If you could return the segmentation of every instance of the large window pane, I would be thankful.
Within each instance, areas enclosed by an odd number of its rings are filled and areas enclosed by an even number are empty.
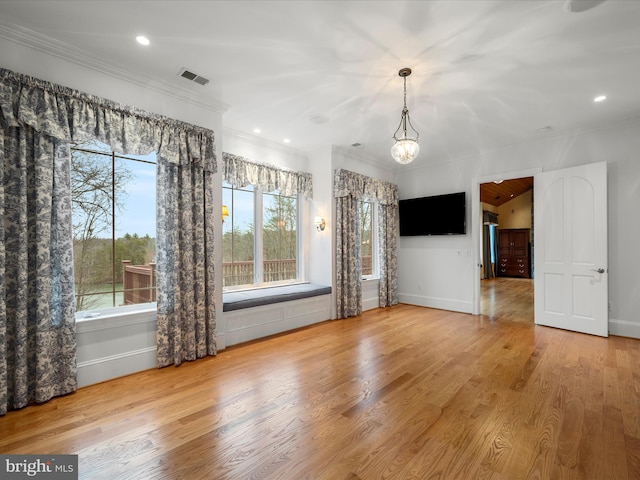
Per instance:
[[[122,305],[156,302],[155,260],[156,200],[156,164],[117,158],[115,171],[129,171],[126,191],[116,191],[116,206],[120,205],[122,208],[116,210],[114,255],[115,263],[116,291],[122,290]]]
[[[77,311],[95,310],[139,303],[155,302],[155,154],[144,157],[126,157],[113,154],[107,146],[94,142],[72,148],[72,190],[75,290]]]
[[[275,193],[263,194],[263,281],[267,283],[297,279],[297,201],[295,197],[282,196]]]
[[[243,285],[250,285],[254,283],[255,276],[254,267],[254,192],[251,186],[240,189],[233,188],[225,183],[223,187],[223,204],[227,207],[228,215],[223,222],[223,287]]]

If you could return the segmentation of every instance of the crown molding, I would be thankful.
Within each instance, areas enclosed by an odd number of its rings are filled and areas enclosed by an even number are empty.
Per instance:
[[[223,115],[231,106],[212,97],[198,95],[181,87],[161,81],[149,79],[129,72],[125,68],[104,62],[89,55],[83,50],[38,33],[15,24],[4,23],[0,21],[0,38],[4,39],[25,47],[44,53],[115,78],[156,92],[168,97],[172,97],[183,102],[189,103]]]
[[[392,174],[396,173],[399,165],[394,161],[390,154],[388,156],[388,160],[379,156],[375,156],[370,154],[365,151],[360,151],[354,150],[356,147],[347,147],[339,145],[332,145],[334,152],[338,152],[345,156],[361,162],[374,165]]]
[[[293,154],[306,158],[307,154],[305,151],[293,147],[269,140],[263,138],[252,134],[227,127],[223,127],[223,144],[224,142],[224,137],[231,138],[257,146],[283,152],[290,155]]]

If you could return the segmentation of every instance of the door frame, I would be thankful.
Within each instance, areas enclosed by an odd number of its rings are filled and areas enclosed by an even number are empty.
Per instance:
[[[480,276],[482,244],[482,209],[480,203],[480,185],[499,180],[507,180],[534,176],[544,170],[540,167],[536,168],[486,176],[482,177],[477,177],[472,179],[471,194],[472,199],[471,204],[471,240],[473,255],[474,274],[473,283],[473,296],[472,311],[473,315],[477,315],[481,314],[480,307]],[[534,198],[534,205],[537,199]]]

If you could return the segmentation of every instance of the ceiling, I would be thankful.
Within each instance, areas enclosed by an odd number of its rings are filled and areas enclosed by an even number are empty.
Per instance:
[[[504,180],[499,183],[493,182],[484,183],[480,185],[480,201],[498,207],[514,198],[519,196],[533,188],[533,177],[526,177],[516,179]]]
[[[0,2],[0,35],[21,43],[30,37],[47,44],[47,51],[90,61],[93,68],[196,99],[202,106],[228,104],[223,120],[225,129],[255,135],[279,144],[288,137],[290,148],[307,151],[329,145],[340,146],[367,160],[399,169],[442,162],[549,135],[594,128],[640,116],[640,1],[614,0],[574,0],[569,9],[566,0],[468,1],[437,0],[431,1],[106,1],[4,0]],[[407,79],[407,102],[412,122],[420,134],[421,154],[410,166],[395,166],[389,152],[402,108],[402,81],[397,72],[407,66],[414,71]],[[180,77],[177,72],[185,68],[211,81],[203,86]],[[138,34],[146,35],[152,43],[145,48],[134,41]],[[606,102],[593,103],[594,96],[607,94]],[[569,12],[586,6],[594,7],[581,12]]]

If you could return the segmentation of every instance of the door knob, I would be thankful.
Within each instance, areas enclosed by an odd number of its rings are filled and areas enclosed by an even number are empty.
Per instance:
[[[601,274],[606,272],[604,268],[599,268],[597,269],[592,269],[590,270]]]

